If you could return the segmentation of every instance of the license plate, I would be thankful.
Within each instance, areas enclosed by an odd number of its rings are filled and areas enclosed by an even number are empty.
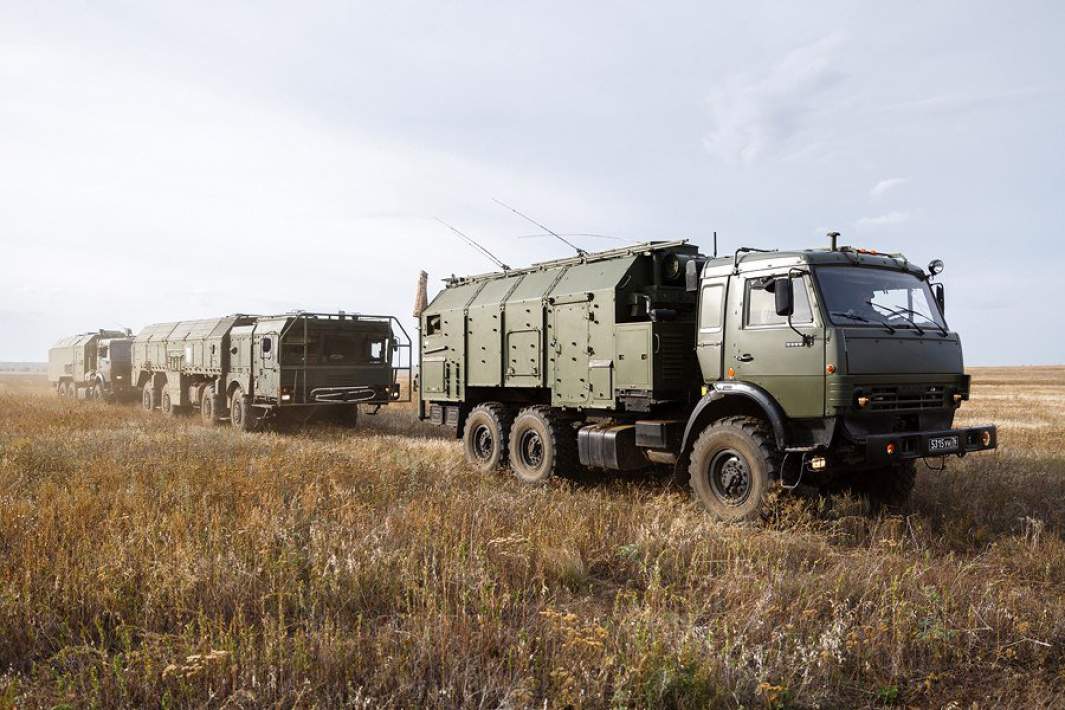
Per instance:
[[[928,440],[928,447],[930,452],[953,452],[958,450],[959,446],[959,437],[955,435],[951,436],[933,437]]]

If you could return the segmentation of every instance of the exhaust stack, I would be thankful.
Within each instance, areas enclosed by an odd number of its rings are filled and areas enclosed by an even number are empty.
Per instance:
[[[419,274],[413,315],[418,319],[428,305],[427,292],[427,284],[428,276],[427,272],[423,270]]]

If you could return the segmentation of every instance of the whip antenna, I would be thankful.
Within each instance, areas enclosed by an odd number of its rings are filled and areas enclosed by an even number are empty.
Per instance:
[[[451,225],[436,217],[437,221],[453,232],[469,245],[477,250],[498,266],[502,271],[506,272],[512,269],[484,247],[464,233]]]
[[[498,199],[492,198],[495,202],[538,227],[559,240],[576,251],[579,256],[585,256],[587,252],[564,238],[559,234],[553,231],[514,208]]]

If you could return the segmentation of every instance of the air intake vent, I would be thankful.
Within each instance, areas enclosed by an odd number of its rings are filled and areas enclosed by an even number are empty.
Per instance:
[[[941,408],[945,406],[945,387],[941,385],[920,385],[908,387],[873,387],[869,395],[870,399],[869,410],[876,411],[923,410]]]

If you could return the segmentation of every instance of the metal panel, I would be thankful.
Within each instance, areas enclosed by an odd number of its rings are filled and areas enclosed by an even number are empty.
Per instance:
[[[552,403],[558,405],[582,405],[590,399],[590,387],[588,381],[589,357],[588,348],[589,326],[589,302],[585,301],[554,306],[551,310],[552,336],[552,352],[549,356],[549,361],[554,363],[553,378]]]
[[[652,344],[652,323],[643,323],[621,324],[616,327],[615,341],[616,353],[616,389],[650,390],[652,386],[651,354]]]

